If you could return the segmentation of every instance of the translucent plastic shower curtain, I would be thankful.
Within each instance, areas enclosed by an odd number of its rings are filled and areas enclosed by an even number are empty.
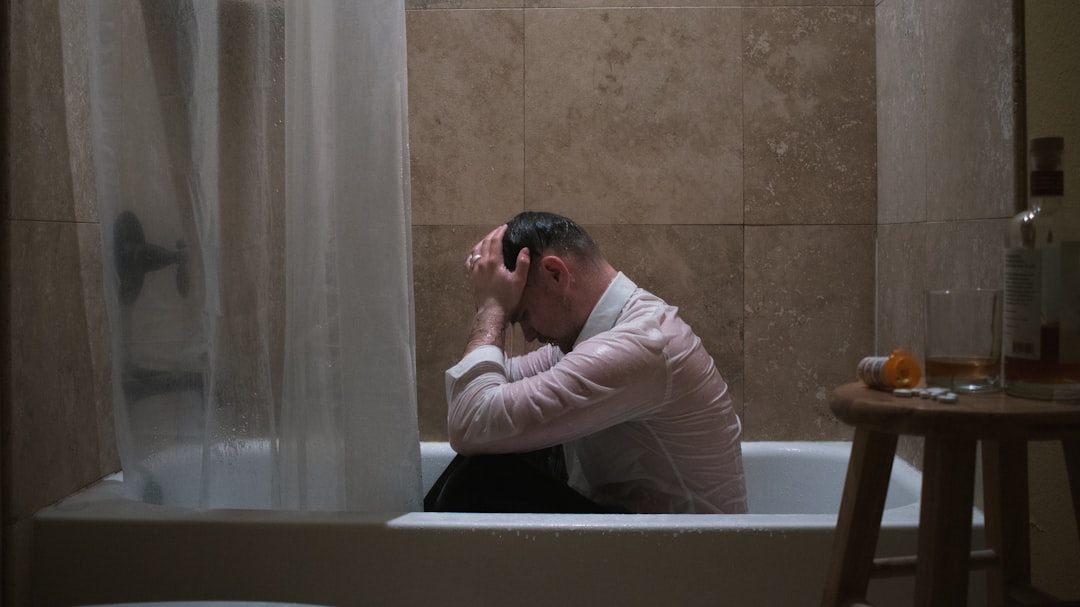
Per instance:
[[[401,511],[420,509],[419,451],[416,420],[407,131],[404,13],[402,0],[100,0],[86,5],[91,88],[91,120],[111,338],[115,412],[126,485],[144,501],[201,508],[221,507]]]

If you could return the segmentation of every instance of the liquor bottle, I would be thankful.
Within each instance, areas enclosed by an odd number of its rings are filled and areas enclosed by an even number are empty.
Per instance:
[[[1050,400],[1080,399],[1080,208],[1065,198],[1063,170],[1064,140],[1058,136],[1032,139],[1029,208],[1012,219],[1008,228],[1004,265],[1005,290],[1003,350],[1006,391],[1014,396]]]

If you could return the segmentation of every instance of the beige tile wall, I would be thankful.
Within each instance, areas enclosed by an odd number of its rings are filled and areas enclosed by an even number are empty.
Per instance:
[[[901,344],[921,356],[924,318],[922,293],[925,289],[977,287],[1000,288],[1002,250],[1007,221],[1022,205],[1026,178],[1022,166],[1027,139],[1024,118],[1024,99],[1017,96],[1013,81],[1016,53],[1012,2],[909,0],[882,0],[877,7],[878,93],[878,210],[876,346],[879,353]],[[1080,583],[1075,575],[1077,559],[1076,522],[1070,509],[1060,448],[1052,442],[1032,443],[1030,460],[1032,577],[1037,586],[1061,598],[1080,598]],[[1066,0],[1058,6],[1038,1],[1027,5],[1052,12],[1054,19],[1080,14],[1073,2]],[[919,460],[920,443],[909,438],[900,444],[910,459]],[[1053,44],[1055,56],[1061,53],[1065,43]],[[1047,90],[1061,91],[1057,80]],[[977,487],[976,503],[983,497]]]
[[[872,351],[875,199],[874,13],[872,6],[762,8],[731,3],[655,3],[658,7],[603,9],[604,2],[526,3],[529,8],[506,8],[506,3],[412,2],[407,10],[418,343],[418,383],[422,437],[434,439],[446,436],[442,372],[460,356],[471,310],[461,281],[460,256],[487,230],[522,210],[549,210],[569,215],[590,228],[616,267],[681,308],[732,385],[749,439],[847,437],[827,412],[828,389],[851,378],[857,360]]]
[[[876,315],[875,351],[882,355],[899,346],[922,358],[925,320],[923,293],[929,288],[1000,287],[1000,262],[1004,225],[1016,205],[1015,155],[1017,130],[1012,80],[1014,62],[1012,2],[999,2],[990,10],[976,1],[939,3],[928,0],[883,0],[876,9],[878,144]],[[904,438],[899,450],[914,463],[921,462],[921,441]]]
[[[1001,288],[1000,268],[1005,226],[1017,208],[1016,139],[1024,136],[1014,114],[1017,109],[1013,82],[1014,46],[1012,4],[1000,1],[989,11],[984,3],[968,1],[941,3],[928,0],[884,0],[877,8],[878,90],[878,187],[877,350],[883,353],[898,345],[922,356],[923,291],[927,289],[978,287]]]
[[[5,165],[2,210],[0,289],[3,313],[0,326],[5,343],[4,368],[0,375],[0,476],[3,532],[3,600],[10,605],[29,604],[20,581],[28,566],[31,513],[118,467],[108,381],[109,371],[100,276],[100,248],[86,127],[86,70],[72,56],[78,40],[62,40],[59,3],[5,3],[5,42]]]

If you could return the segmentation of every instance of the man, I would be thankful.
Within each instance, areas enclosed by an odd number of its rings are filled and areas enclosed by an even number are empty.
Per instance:
[[[464,264],[477,309],[463,359],[446,373],[449,441],[459,455],[429,493],[425,506],[430,510],[676,513],[738,513],[747,511],[741,456],[740,425],[725,383],[699,339],[671,306],[640,288],[607,262],[587,233],[572,220],[550,213],[524,212],[491,232],[472,248]],[[539,340],[547,345],[520,357],[508,357],[503,350],[505,329],[517,322],[528,341]]]

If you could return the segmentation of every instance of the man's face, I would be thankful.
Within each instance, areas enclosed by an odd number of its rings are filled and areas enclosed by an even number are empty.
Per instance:
[[[538,341],[558,346],[564,352],[570,352],[579,332],[573,325],[569,301],[536,262],[531,268],[513,321],[520,326],[527,341]]]

